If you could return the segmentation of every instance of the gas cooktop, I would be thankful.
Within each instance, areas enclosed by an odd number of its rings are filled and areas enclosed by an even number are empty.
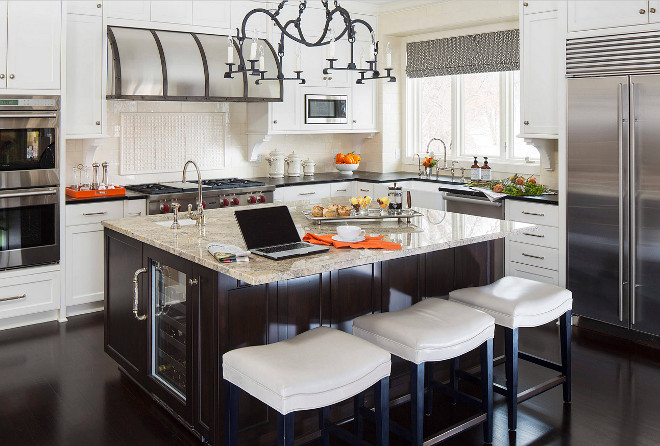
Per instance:
[[[242,179],[236,178],[225,178],[223,179],[212,179],[202,180],[202,185],[210,187],[215,190],[226,189],[230,189],[250,187],[258,187],[265,186],[265,183],[256,181]],[[192,183],[197,183],[197,181],[193,179]]]
[[[145,184],[131,185],[127,185],[126,188],[127,189],[142,193],[151,195],[180,193],[184,192],[184,188],[175,187],[167,185],[162,184],[150,183]]]
[[[125,186],[125,188],[138,192],[150,195],[157,195],[196,192],[198,189],[197,179],[192,181],[183,183],[179,182],[159,183],[151,183]],[[266,187],[265,183],[256,181],[236,178],[226,178],[222,179],[212,179],[202,180],[202,186],[204,191],[213,190],[225,190],[254,187]]]

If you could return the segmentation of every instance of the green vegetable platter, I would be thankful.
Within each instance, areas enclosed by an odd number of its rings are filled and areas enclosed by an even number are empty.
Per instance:
[[[540,184],[538,184],[536,179],[533,175],[527,178],[517,174],[515,174],[507,179],[485,182],[473,182],[467,185],[470,187],[478,187],[491,189],[493,192],[502,193],[513,196],[534,196],[541,195],[545,193],[552,193],[552,191]]]

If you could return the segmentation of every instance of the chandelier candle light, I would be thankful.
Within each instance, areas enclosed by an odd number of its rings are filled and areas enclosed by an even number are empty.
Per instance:
[[[356,71],[361,75],[355,82],[361,84],[368,80],[385,79],[389,82],[396,82],[396,78],[391,75],[392,67],[391,47],[388,41],[385,56],[385,75],[381,76],[378,67],[379,42],[375,40],[374,30],[369,23],[361,19],[352,19],[349,12],[339,5],[338,1],[334,0],[334,8],[330,9],[328,0],[321,0],[326,12],[326,22],[320,37],[315,41],[309,41],[305,38],[301,26],[301,19],[307,5],[307,0],[301,0],[298,7],[298,16],[282,24],[278,17],[288,0],[282,0],[274,11],[262,8],[253,9],[245,15],[241,27],[234,38],[228,38],[227,61],[228,70],[225,74],[224,78],[232,78],[233,74],[247,72],[254,76],[259,76],[255,83],[259,84],[263,81],[275,81],[294,80],[304,85],[306,80],[302,78],[301,59],[301,44],[310,47],[318,47],[327,46],[327,56],[328,66],[323,69],[323,74],[328,74],[334,70],[343,70]],[[281,30],[281,37],[278,45],[277,76],[270,78],[266,77],[264,49],[262,44],[257,54],[257,33],[255,29],[250,42],[250,49],[249,68],[245,63],[243,56],[243,47],[247,39],[246,30],[248,21],[254,14],[265,14]],[[359,67],[354,63],[354,46],[356,34],[356,24],[365,27],[370,34],[372,45],[372,56],[369,60],[365,60],[365,54],[361,52]],[[285,36],[299,44],[296,50],[296,68],[294,72],[296,77],[286,78],[283,72],[283,59],[285,51]],[[350,58],[346,67],[336,67],[336,42],[346,35],[350,46]],[[334,14],[339,14],[343,20],[345,26],[337,36],[330,27]],[[234,49],[238,51],[239,64],[234,63]]]

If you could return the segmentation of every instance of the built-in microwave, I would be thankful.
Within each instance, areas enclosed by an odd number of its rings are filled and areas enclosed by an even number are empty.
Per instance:
[[[305,94],[305,124],[348,124],[348,119],[347,111],[348,107],[348,95],[331,95]]]

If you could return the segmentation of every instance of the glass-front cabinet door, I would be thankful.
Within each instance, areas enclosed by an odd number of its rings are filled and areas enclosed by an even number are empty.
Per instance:
[[[186,397],[186,383],[187,349],[186,334],[187,330],[186,317],[186,305],[187,295],[186,274],[152,259],[152,285],[153,289],[152,312],[153,316],[152,331],[153,346],[152,353],[152,373],[154,377],[185,401]]]
[[[149,337],[149,380],[150,390],[167,406],[187,421],[191,420],[192,407],[190,399],[192,383],[192,319],[191,311],[192,267],[190,263],[162,251],[145,247],[145,258],[149,273],[150,316]]]

